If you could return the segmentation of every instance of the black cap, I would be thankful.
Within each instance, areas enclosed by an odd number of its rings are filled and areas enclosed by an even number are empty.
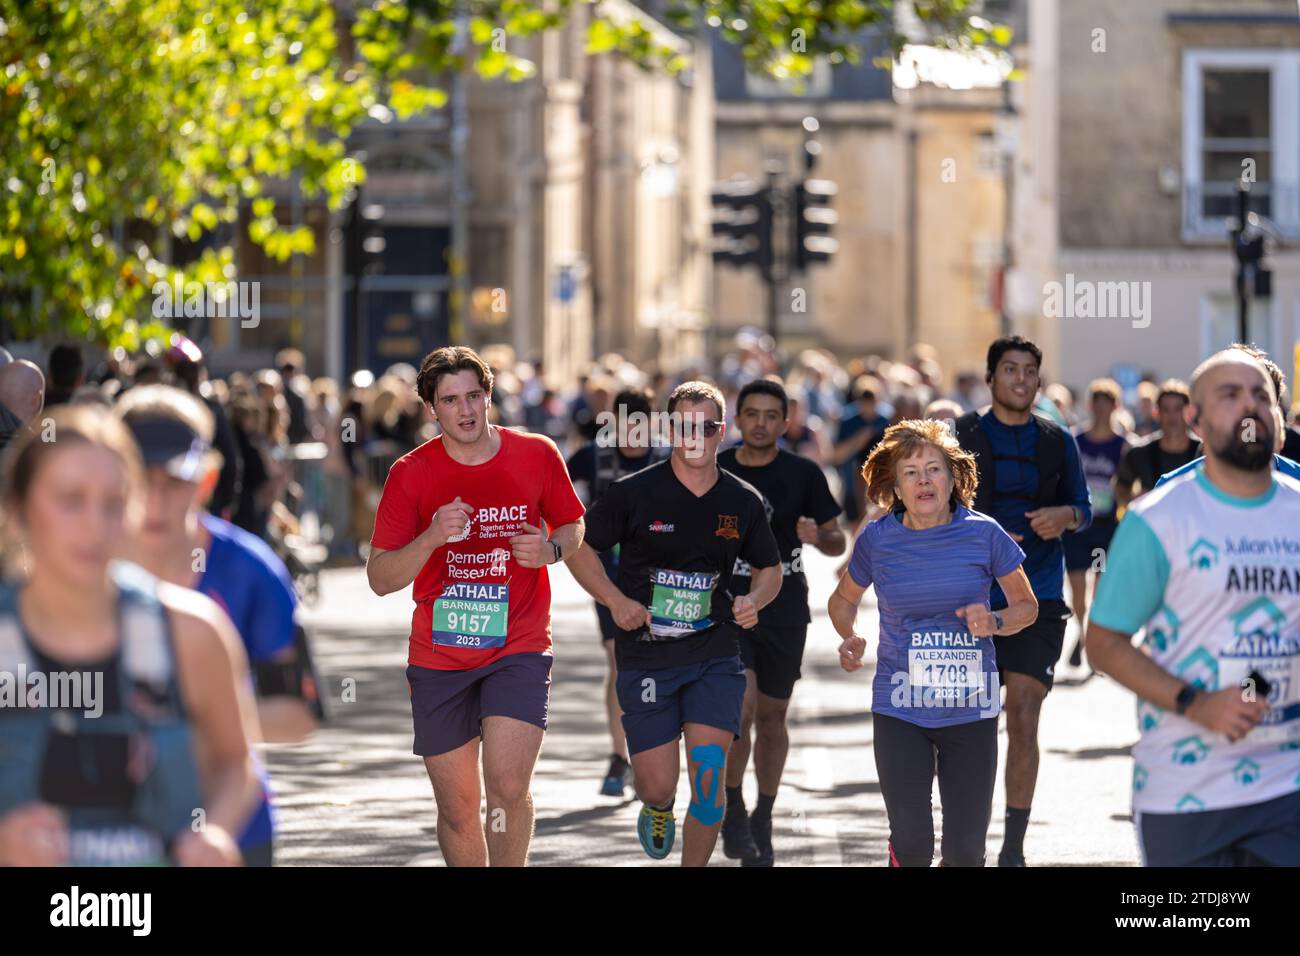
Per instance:
[[[211,446],[184,421],[177,418],[157,416],[142,416],[137,418],[129,418],[126,422],[140,448],[145,467],[162,467],[168,474],[186,481],[197,481],[200,475],[205,455]]]

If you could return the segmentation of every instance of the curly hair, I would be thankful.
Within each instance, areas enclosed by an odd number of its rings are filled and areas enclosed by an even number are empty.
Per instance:
[[[978,475],[974,456],[959,446],[950,422],[910,419],[901,421],[887,428],[882,439],[873,450],[861,470],[869,500],[886,509],[893,509],[899,502],[894,492],[897,483],[896,470],[900,462],[916,454],[926,445],[937,448],[945,459],[953,482],[950,504],[972,507],[978,482]]]

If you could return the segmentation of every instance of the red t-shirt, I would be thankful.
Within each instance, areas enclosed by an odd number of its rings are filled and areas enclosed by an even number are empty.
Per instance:
[[[438,436],[397,460],[389,471],[377,512],[371,545],[386,550],[400,550],[428,528],[437,509],[458,497],[476,510],[465,538],[436,549],[414,580],[415,607],[410,638],[409,664],[432,669],[459,670],[481,667],[507,654],[531,652],[551,653],[550,594],[547,568],[528,569],[517,566],[508,542],[525,523],[548,530],[577,521],[585,511],[570,482],[564,460],[554,442],[548,437],[500,428],[501,448],[491,460],[478,465],[464,465],[450,457]]]

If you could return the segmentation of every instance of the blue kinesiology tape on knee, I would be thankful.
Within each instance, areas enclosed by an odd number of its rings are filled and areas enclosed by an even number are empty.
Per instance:
[[[692,747],[690,759],[698,765],[693,776],[691,792],[692,798],[688,812],[704,825],[711,826],[719,822],[723,815],[723,807],[715,805],[725,762],[725,753],[721,747],[715,744]],[[705,777],[711,770],[713,775],[708,793],[704,793]]]

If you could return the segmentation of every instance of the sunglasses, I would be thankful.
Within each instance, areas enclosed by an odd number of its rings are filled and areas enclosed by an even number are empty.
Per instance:
[[[702,431],[704,437],[709,438],[714,437],[725,423],[720,420],[708,420],[701,423],[699,428],[697,429],[695,423],[690,421],[683,421],[681,425],[682,432],[684,437],[693,437],[697,430]]]

